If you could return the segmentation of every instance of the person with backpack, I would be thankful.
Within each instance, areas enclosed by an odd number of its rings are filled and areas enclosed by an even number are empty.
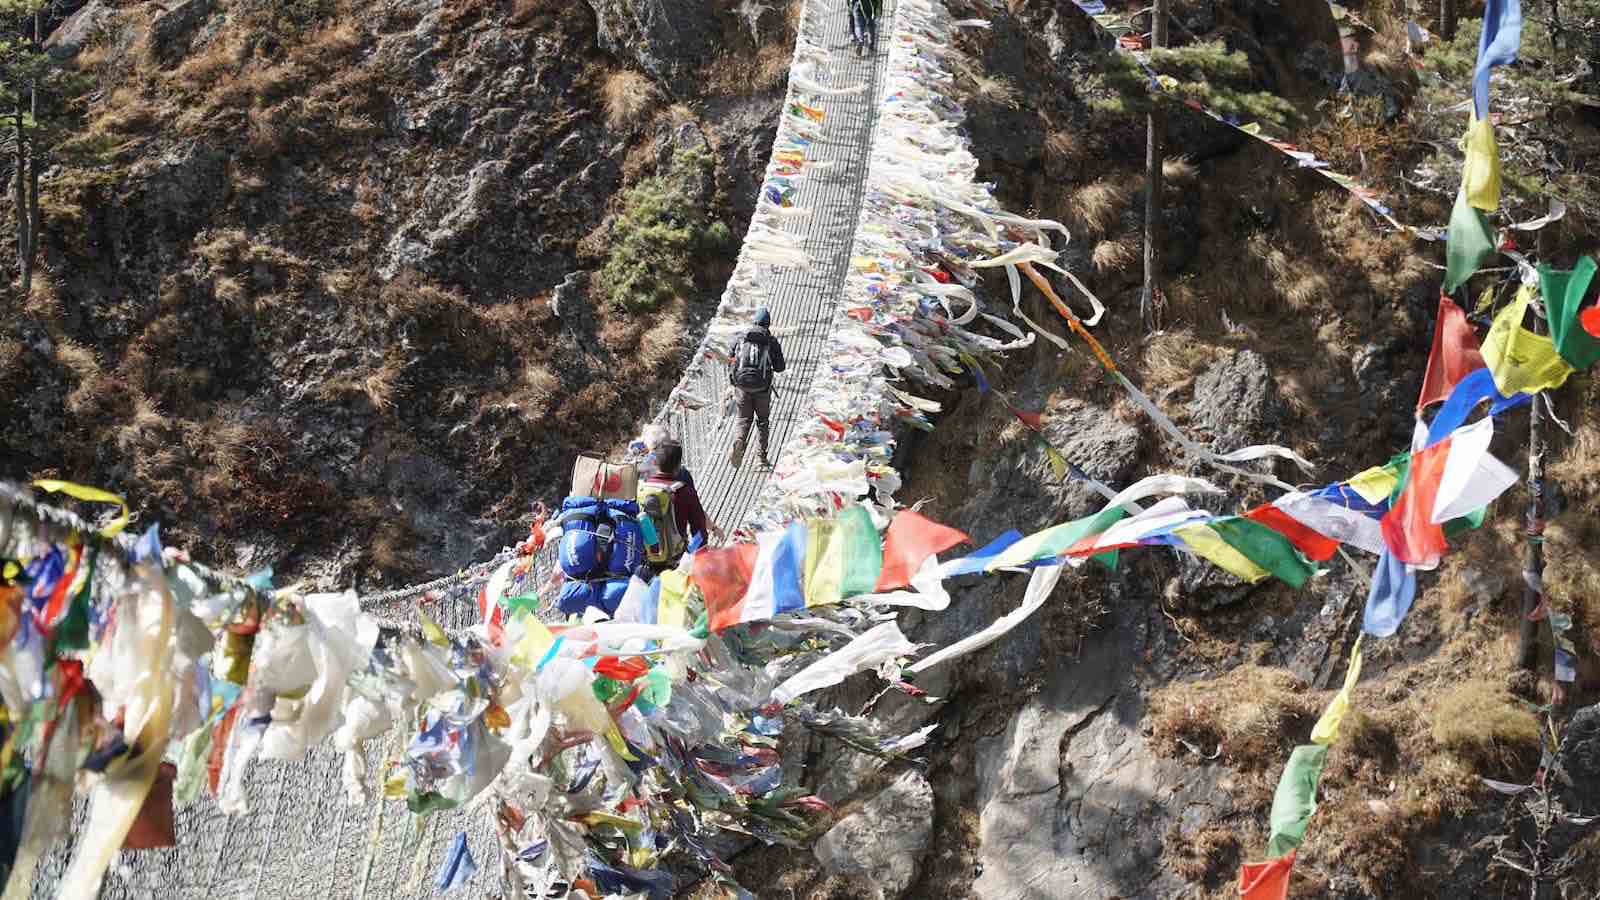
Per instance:
[[[702,534],[707,542],[712,536],[721,541],[725,536],[723,529],[707,517],[695,488],[692,475],[682,464],[683,447],[676,439],[666,438],[656,445],[654,453],[657,470],[639,485],[637,496],[641,524],[645,529],[644,548],[644,564],[657,574],[677,565],[694,534]]]
[[[761,464],[770,469],[772,465],[769,454],[770,408],[774,374],[785,371],[786,365],[780,342],[770,333],[771,315],[766,307],[756,309],[752,327],[735,343],[730,381],[739,392],[736,437],[729,459],[730,465],[737,469],[741,464],[753,420],[758,430]]]

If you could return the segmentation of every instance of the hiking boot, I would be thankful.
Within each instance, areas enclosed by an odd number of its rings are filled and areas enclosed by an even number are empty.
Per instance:
[[[774,468],[774,464],[766,454],[761,454],[760,463],[763,468],[771,469]]]
[[[736,444],[731,450],[728,457],[728,462],[731,468],[736,469],[740,467],[744,448]]]

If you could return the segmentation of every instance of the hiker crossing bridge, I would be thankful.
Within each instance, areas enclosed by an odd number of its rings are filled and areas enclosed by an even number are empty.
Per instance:
[[[304,760],[253,762],[244,779],[249,811],[229,816],[206,791],[193,804],[176,804],[177,847],[122,855],[108,870],[101,897],[254,900],[263,898],[418,898],[434,896],[433,879],[455,836],[462,831],[482,870],[466,886],[471,896],[496,897],[505,894],[499,842],[487,808],[454,809],[418,818],[377,792],[363,804],[352,804],[344,792],[344,755],[327,745],[312,748]],[[742,250],[732,283],[759,284],[790,363],[773,401],[772,442],[775,456],[810,413],[810,385],[821,369],[850,266],[896,9],[895,0],[885,0],[878,52],[860,58],[852,52],[847,0],[804,0],[784,110],[802,98],[795,72],[830,91],[806,100],[824,109],[821,138],[808,143],[803,177],[796,178],[793,208],[810,213],[785,217],[780,228],[798,239],[809,266],[770,266]],[[734,436],[716,402],[696,407],[669,401],[657,422],[679,437],[709,516],[731,530],[750,512],[771,474],[750,455],[737,470],[727,462]],[[428,609],[446,628],[464,629],[479,617],[473,590],[500,559],[431,583],[363,598],[363,610],[388,621],[407,622],[419,597],[436,594]],[[31,895],[40,900],[52,897],[84,832],[84,803],[79,799],[73,840],[59,843],[41,865]],[[723,365],[707,358],[702,344],[673,394],[716,399],[727,382]],[[401,751],[407,729],[397,728],[367,745],[368,776]],[[739,304],[738,289],[731,286],[723,305]]]

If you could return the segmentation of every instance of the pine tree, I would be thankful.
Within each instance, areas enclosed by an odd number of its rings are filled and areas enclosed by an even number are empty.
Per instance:
[[[47,165],[54,134],[41,126],[42,104],[48,107],[52,90],[65,79],[65,73],[53,65],[43,48],[45,15],[50,5],[49,0],[0,0],[0,121],[4,121],[4,135],[0,137],[0,144],[8,144],[12,162],[11,183],[15,214],[19,273],[22,293],[30,292],[39,245],[40,218],[39,188],[40,174]]]

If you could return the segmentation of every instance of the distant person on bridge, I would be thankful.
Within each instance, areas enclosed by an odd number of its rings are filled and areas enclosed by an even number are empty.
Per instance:
[[[856,57],[876,52],[877,24],[882,8],[882,0],[849,0],[852,36]]]
[[[677,440],[669,437],[657,444],[654,453],[658,470],[638,486],[637,496],[642,518],[650,522],[645,538],[645,564],[657,574],[677,565],[695,533],[707,544],[713,535],[719,540],[726,538],[724,532],[705,512],[690,473],[682,464],[683,448]]]
[[[771,316],[767,308],[757,308],[752,326],[733,348],[733,366],[729,379],[739,392],[738,419],[735,427],[736,437],[729,459],[730,466],[738,468],[742,462],[753,419],[758,429],[761,465],[772,468],[769,451],[770,411],[774,374],[784,372],[786,364],[780,343],[770,332]]]

